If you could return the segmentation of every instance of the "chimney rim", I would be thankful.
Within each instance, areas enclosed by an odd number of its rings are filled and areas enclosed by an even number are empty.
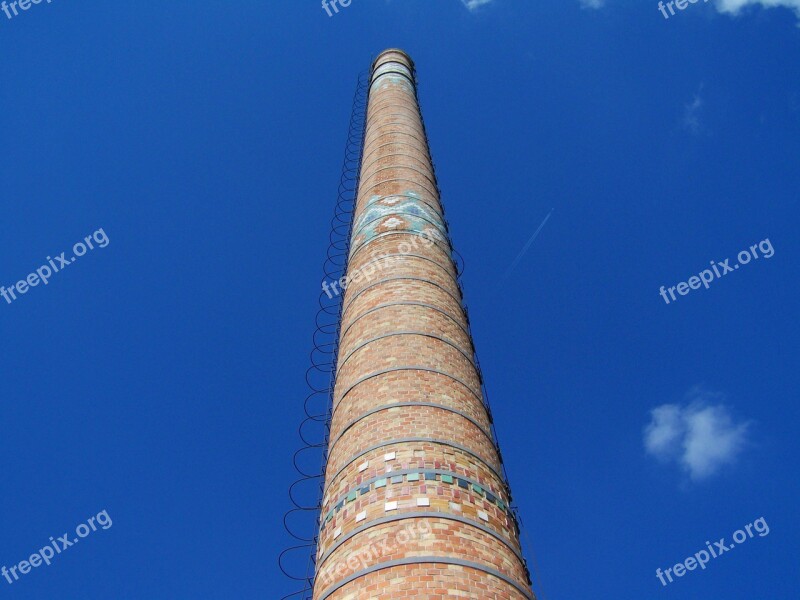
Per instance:
[[[413,71],[414,67],[414,62],[408,53],[400,48],[392,47],[393,48],[388,48],[380,52],[373,61],[371,70],[374,71],[378,64],[380,60],[384,55],[392,53],[396,53],[402,55],[408,62],[409,66]]]

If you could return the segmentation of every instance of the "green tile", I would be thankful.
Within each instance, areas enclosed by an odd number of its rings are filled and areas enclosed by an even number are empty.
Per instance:
[[[384,477],[383,479],[380,479],[376,480],[374,485],[375,489],[385,487],[387,483],[387,481]]]
[[[408,474],[407,478],[409,482],[415,481],[419,481],[420,479],[420,474],[418,473],[410,473],[412,474]]]
[[[472,484],[473,490],[476,493],[482,496],[484,491],[482,487],[480,485],[476,484]]]
[[[452,484],[453,482],[453,476],[449,475],[444,475],[444,473],[441,477],[441,481],[444,483]]]
[[[357,491],[355,490],[350,492],[347,496],[347,502],[352,502],[356,500],[357,496]]]

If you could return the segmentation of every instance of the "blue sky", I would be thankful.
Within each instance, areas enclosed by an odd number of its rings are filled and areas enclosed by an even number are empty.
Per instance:
[[[52,0],[9,19],[0,11],[1,285],[9,288],[101,228],[109,239],[9,304],[0,298],[0,453],[0,566],[10,567],[105,509],[114,522],[10,585],[0,578],[0,599],[277,598],[294,589],[275,566],[277,553],[290,543],[281,526],[303,400],[315,309],[356,77],[385,47],[404,47],[418,63],[420,94],[454,242],[466,261],[464,287],[506,463],[526,531],[525,551],[538,565],[537,586],[546,600],[672,598],[795,598],[800,583],[798,485],[798,191],[800,187],[800,33],[797,1],[700,1],[666,19],[652,0],[541,1],[359,0],[330,18],[316,1],[148,3]],[[762,516],[771,529],[664,587],[655,575]],[[767,239],[774,251],[666,304],[658,289],[677,285]],[[508,276],[503,276],[550,210],[551,218]]]

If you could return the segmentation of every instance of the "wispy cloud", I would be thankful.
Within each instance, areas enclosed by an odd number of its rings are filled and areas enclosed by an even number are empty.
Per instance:
[[[700,118],[700,115],[704,102],[701,95],[703,85],[701,85],[691,102],[684,105],[683,126],[694,134],[699,134],[702,130],[702,126]]]
[[[471,11],[475,11],[480,7],[490,3],[493,0],[461,0],[464,5]]]
[[[651,410],[651,421],[644,429],[644,445],[647,452],[665,463],[676,463],[695,481],[703,480],[715,474],[724,466],[733,464],[748,442],[750,422],[736,422],[729,409],[722,403],[713,404],[722,399],[722,395],[695,388],[688,395],[688,403],[682,406],[677,404],[665,404]]]
[[[798,18],[800,18],[800,0],[716,0],[715,6],[719,12],[737,15],[744,9],[750,6],[761,6],[765,8],[770,8],[783,7],[794,11]]]
[[[764,8],[785,8],[793,11],[800,20],[800,0],[713,0],[715,8],[718,12],[735,16],[738,15],[750,7],[760,6]],[[580,4],[584,8],[598,9],[603,8],[606,4],[606,0],[580,0]],[[470,0],[461,0],[466,3]],[[471,0],[479,2],[483,0]]]

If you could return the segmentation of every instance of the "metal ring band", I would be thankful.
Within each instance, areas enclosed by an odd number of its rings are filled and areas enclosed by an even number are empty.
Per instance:
[[[429,196],[439,202],[439,195],[434,193],[419,182],[400,177],[401,178],[393,178],[380,182],[371,184],[362,189],[360,184],[359,187],[359,198],[362,194],[362,190],[366,194],[366,190],[370,190],[381,185],[392,182],[406,182],[425,191]],[[357,198],[356,205],[356,212],[360,209],[360,203]]]
[[[421,121],[416,124],[411,124],[405,121],[388,121],[381,124],[374,124],[370,130],[370,136],[374,133],[378,134],[385,128],[391,125],[400,125],[412,128],[415,132],[424,135],[425,131]]]
[[[351,327],[361,318],[379,310],[396,306],[412,306],[421,307],[433,310],[440,313],[452,321],[468,336],[470,336],[470,332],[454,317],[445,311],[435,306],[426,303],[416,302],[402,302],[394,302],[376,306],[366,311],[357,317],[345,328],[341,334],[341,338],[343,339]]]
[[[421,237],[426,237],[421,232],[405,231],[391,231],[391,230],[379,234],[367,241],[356,247],[351,249],[351,253],[348,259],[348,263],[352,262],[356,254],[371,243],[378,239],[392,235],[415,235]],[[438,241],[434,241],[434,245],[437,247],[452,261],[449,251],[451,247],[447,246],[446,248],[442,247],[442,243]]]
[[[387,110],[394,110],[403,109],[398,112],[390,112],[388,116],[395,116],[407,118],[417,123],[421,126],[422,124],[420,116],[417,107],[411,107],[395,104],[397,103],[386,103],[382,106],[376,107],[370,111],[367,117],[367,128],[374,124],[374,120],[381,115],[385,115]]]
[[[320,557],[317,564],[319,570],[331,555],[346,542],[362,532],[381,525],[417,518],[439,518],[456,522],[475,527],[504,544],[516,557],[522,561],[523,557],[519,549],[514,547],[514,543],[501,535],[494,530],[476,521],[450,513],[445,513],[426,511],[404,513],[389,517],[382,517],[366,523],[352,530],[340,539],[336,540],[332,546]]]
[[[364,151],[366,156],[370,153],[366,152],[367,147],[376,142],[380,138],[386,135],[394,134],[403,135],[413,138],[419,142],[419,146],[427,151],[429,150],[424,142],[414,135],[410,133],[401,131],[396,131],[392,132],[384,132],[376,136],[369,141],[365,139],[364,144]],[[429,158],[430,156],[429,152],[428,154]]]
[[[391,110],[396,109],[401,112],[391,113],[392,116],[407,116],[415,120],[421,124],[421,120],[418,107],[412,107],[405,104],[399,104],[391,102],[385,102],[380,105],[378,105],[371,107],[367,115],[367,126],[371,125],[375,118],[376,118],[387,110]]]
[[[505,483],[505,478],[485,459],[462,445],[451,441],[435,438],[410,437],[385,441],[374,445],[368,448],[347,460],[339,470],[330,478],[330,482],[336,481],[343,471],[354,462],[366,454],[373,451],[381,448],[398,444],[418,443],[419,442],[437,444],[454,448],[459,450],[481,462],[499,481]],[[325,468],[327,469],[327,463]]]
[[[397,120],[390,120],[380,123],[368,123],[368,129],[371,133],[376,132],[388,125],[395,124],[399,124],[412,127],[422,133],[424,133],[424,129],[417,112],[416,118],[409,116],[408,113],[390,113],[386,115],[381,115],[381,112],[376,112],[371,114],[368,120],[372,120],[376,119],[380,116]]]
[[[404,277],[397,277],[380,280],[360,290],[356,295],[351,298],[348,298],[348,303],[342,307],[341,316],[341,322],[344,322],[346,313],[353,304],[356,299],[365,292],[377,286],[393,281],[407,280],[424,282],[440,289],[456,302],[456,304],[461,305],[461,298],[457,298],[442,286],[435,282],[422,278],[408,277],[402,276]]]
[[[405,165],[394,165],[386,167],[382,167],[373,171],[369,176],[364,178],[365,182],[377,176],[384,171],[387,171],[391,169],[407,169],[416,173],[421,177],[423,177],[434,186],[436,186],[436,178],[433,172],[433,165],[428,169],[429,173],[425,173],[419,169]],[[365,172],[366,171],[361,171],[362,178]]]
[[[362,383],[372,378],[392,372],[405,371],[419,371],[430,372],[443,375],[463,385],[479,401],[483,402],[481,394],[472,389],[468,384],[459,378],[439,370],[424,366],[406,366],[404,367],[394,367],[371,373],[360,378],[350,385],[347,389],[334,404],[333,409],[335,411],[337,406],[343,401],[345,396],[356,387]],[[477,368],[475,370],[477,377]]]
[[[374,572],[399,566],[422,564],[442,564],[470,568],[493,576],[510,585],[520,592],[526,600],[536,600],[533,595],[516,581],[504,575],[495,569],[480,564],[458,559],[448,559],[435,557],[418,557],[411,559],[400,559],[386,562],[364,570],[357,572],[324,591],[316,600],[326,600],[335,592],[349,583]]]
[[[408,144],[404,142],[398,142],[390,142],[381,145],[374,149],[368,154],[364,155],[363,160],[366,160],[368,156],[369,156],[379,149],[392,144],[406,146],[412,148],[419,148],[415,145]],[[430,162],[430,157],[426,157]]]
[[[402,257],[411,257],[416,258],[430,262],[438,267],[450,276],[455,279],[449,269],[432,258],[417,254],[412,253],[396,253],[380,255],[372,260],[363,264],[355,269],[359,271],[364,269],[368,266],[387,258]],[[353,261],[352,255],[348,261],[348,265],[352,265]],[[358,247],[359,249],[364,246],[363,245]]]
[[[374,342],[383,339],[395,336],[415,335],[435,339],[442,342],[458,351],[473,367],[477,367],[474,361],[474,356],[471,356],[453,342],[452,341],[432,333],[420,331],[395,331],[378,336],[367,340],[361,343],[352,349],[340,363],[337,362],[337,372],[341,372],[347,360],[353,356],[357,351]]]
[[[413,407],[427,407],[439,409],[458,415],[469,421],[479,429],[490,442],[494,446],[496,447],[495,441],[492,436],[490,431],[485,429],[477,420],[462,411],[457,410],[443,405],[427,402],[408,402],[382,406],[380,406],[360,415],[348,423],[343,427],[341,432],[328,446],[328,452],[331,452],[338,441],[342,439],[349,429],[362,420],[374,414],[394,408]]]
[[[376,101],[370,108],[374,107],[376,111],[377,110],[381,110],[387,107],[394,107],[411,110],[419,117],[419,107],[417,104],[413,109],[406,103],[401,103],[393,102],[389,99],[384,98]]]
[[[393,153],[389,154],[384,154],[372,161],[369,165],[362,167],[362,173],[367,171],[370,168],[378,161],[387,158],[397,156],[401,156],[413,159],[415,161],[425,167],[430,167],[430,163],[427,163],[417,158],[409,153]],[[432,167],[431,170],[432,173]]]
[[[396,74],[401,76],[409,81],[414,89],[416,88],[416,83],[413,78],[406,73],[399,71],[391,70],[388,70],[376,75],[373,73],[370,79],[370,89],[382,77],[386,75],[392,74]],[[395,61],[387,61],[386,63],[382,63],[381,67],[385,64],[389,64],[389,62],[394,62],[403,66],[401,62]],[[410,71],[412,69],[407,69]]]

